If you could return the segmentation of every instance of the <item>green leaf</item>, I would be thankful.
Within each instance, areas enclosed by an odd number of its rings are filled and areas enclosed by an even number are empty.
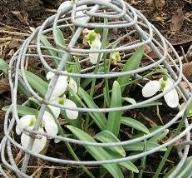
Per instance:
[[[125,161],[127,162],[123,162],[119,163],[120,166],[126,168],[126,169],[131,171],[135,173],[139,173],[139,171],[137,167],[130,161]]]
[[[121,118],[122,112],[120,111],[116,111],[114,112],[110,112],[108,117],[107,128],[109,130],[113,133],[114,133],[114,135],[118,136],[120,128],[121,122]],[[121,88],[118,82],[116,80],[113,84],[112,91],[111,104],[110,106],[111,108],[120,107],[122,106],[122,101]]]
[[[46,82],[38,76],[32,73],[33,72],[25,71],[25,74],[27,79],[29,83],[32,87],[32,88],[38,92],[40,94],[42,95],[40,96],[44,96],[46,94],[48,87],[48,83]]]
[[[66,45],[65,40],[65,39],[63,35],[63,33],[57,26],[55,29],[54,27],[53,33],[55,41],[56,44],[62,47],[65,47],[65,43]]]
[[[188,117],[192,117],[192,103],[190,103],[188,107],[186,112],[187,116]]]
[[[106,128],[106,124],[107,122],[104,114],[102,113],[96,112],[92,112],[94,113],[90,113],[90,115],[94,120],[98,127],[102,130],[104,130]],[[92,98],[86,91],[81,88],[79,88],[78,93],[78,94],[84,101],[89,108],[99,108],[94,102]]]
[[[138,107],[139,108],[145,108],[155,106],[162,105],[162,103],[160,102],[149,102],[151,103],[144,104]]]
[[[154,142],[147,141],[144,143],[145,142],[136,143],[124,146],[124,149],[127,151],[132,151],[141,152],[145,150],[148,151],[157,147],[157,146],[161,146],[159,144]],[[165,151],[168,149],[164,148],[160,150],[158,151]]]
[[[177,173],[177,178],[191,178],[192,176],[192,170],[191,172],[192,168],[192,156],[188,157],[187,159],[181,168],[178,174]],[[169,176],[170,176],[173,171],[174,173],[175,168],[175,167],[167,173],[163,178],[169,178]]]
[[[46,36],[42,35],[40,39],[42,43],[45,47],[45,49],[46,47],[48,52],[51,56],[55,57],[58,57],[57,52],[49,48],[54,48],[51,43],[47,40]],[[53,58],[54,61],[57,65],[59,62],[57,59]]]
[[[85,146],[85,147],[90,154],[97,160],[109,160],[114,158],[107,152],[107,151],[100,147],[90,146]],[[83,141],[87,141],[95,143],[97,142],[89,135],[83,131],[79,129],[72,126],[67,126],[68,129],[79,139]],[[103,164],[102,166],[115,178],[122,178],[124,177],[121,170],[117,164]]]
[[[159,142],[165,138],[169,132],[168,128],[167,130],[166,128],[164,131],[156,135],[149,139],[150,141],[158,143]]]
[[[0,71],[3,71],[3,73],[7,74],[8,72],[9,65],[2,59],[0,57]]]
[[[147,127],[145,125],[138,121],[132,118],[128,117],[122,117],[121,119],[121,123],[125,125],[135,129],[143,132],[147,134],[149,133],[149,131]]]
[[[139,48],[134,52],[134,53],[127,61],[124,66],[122,71],[125,72],[125,71],[129,71],[134,70],[138,68],[141,62],[144,52],[144,48],[143,46]],[[131,76],[129,75],[127,76],[119,77],[117,81],[118,81],[120,85],[123,85],[129,82]],[[122,92],[124,91],[125,87],[122,87]]]
[[[95,138],[99,141],[103,142],[104,143],[119,142],[121,141],[111,132],[107,130],[103,130],[105,131],[102,131],[95,135]],[[105,149],[108,149],[124,157],[126,156],[126,153],[122,146],[119,146],[115,147],[110,147]]]
[[[21,116],[28,115],[36,115],[37,116],[39,111],[36,109],[25,106],[19,105],[17,105],[18,114]],[[7,111],[8,110],[10,106],[6,106],[2,108],[3,111]]]

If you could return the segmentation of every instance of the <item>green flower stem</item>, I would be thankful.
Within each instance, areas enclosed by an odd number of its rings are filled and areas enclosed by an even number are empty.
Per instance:
[[[170,145],[172,146],[169,146],[162,159],[156,171],[154,176],[152,177],[155,178],[159,178],[159,174],[160,175],[163,168],[164,167],[167,160],[174,146],[175,145]],[[184,123],[183,119],[182,119],[179,124],[177,128],[175,133],[177,134],[175,135],[179,134],[184,124]]]
[[[108,78],[105,78],[105,88],[104,88],[106,96],[105,97],[105,103],[108,107],[110,105],[110,101],[109,90]],[[104,71],[105,73],[109,73],[110,67],[110,59],[108,62],[107,58],[107,54],[105,52],[103,59],[104,57]],[[104,48],[106,48],[108,44],[108,30],[107,28],[103,30],[103,44]],[[104,23],[107,24],[108,20],[106,19],[104,19]]]
[[[102,38],[103,36],[101,48],[104,49],[107,47],[108,35],[108,29],[104,29],[103,32]],[[98,58],[94,73],[97,73],[99,69],[99,64],[102,58],[104,59],[104,64],[106,60],[106,55],[104,55],[100,53]],[[90,96],[93,96],[95,88],[96,80],[97,79],[93,79],[92,82],[90,93]],[[107,21],[105,18],[104,21],[105,25],[107,22]]]
[[[145,169],[146,165],[146,162],[147,156],[146,156],[142,158],[141,163],[141,169],[139,173],[138,178],[142,178],[143,177],[143,173]],[[147,148],[147,144],[145,139],[144,144],[144,152],[145,152]]]
[[[76,161],[80,161],[78,157],[69,143],[65,143],[67,147],[68,150],[72,156]],[[95,178],[95,176],[84,166],[82,165],[80,166],[87,175],[91,178]],[[59,126],[60,135],[64,137],[65,135],[63,130],[61,126]]]
[[[63,142],[66,144],[68,150],[72,156],[76,161],[80,161],[78,157],[74,151],[73,150],[73,149],[69,143],[67,143]],[[91,178],[95,178],[95,176],[93,176],[93,174],[84,166],[82,165],[80,166],[87,175]],[[59,134],[64,137],[65,135],[63,128],[61,127],[57,119],[55,119],[56,124],[57,123],[59,130]],[[52,113],[50,114],[53,114],[49,107],[46,108]]]
[[[143,79],[153,75],[156,74],[160,73],[165,74],[164,71],[165,70],[155,70],[157,71],[153,71],[141,77],[129,82],[124,84],[120,86],[122,88],[135,83],[139,82],[140,80],[144,80]],[[94,99],[96,99],[100,98],[104,96],[104,94],[101,94],[94,97]],[[109,90],[109,93],[113,92],[111,91],[113,90]]]

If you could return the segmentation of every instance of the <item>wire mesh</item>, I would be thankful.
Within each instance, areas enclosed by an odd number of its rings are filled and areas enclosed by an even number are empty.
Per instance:
[[[9,177],[5,169],[12,170],[19,177],[31,177],[27,171],[31,157],[38,158],[46,161],[63,165],[67,164],[74,165],[85,165],[90,166],[121,162],[138,159],[159,151],[167,146],[175,144],[177,141],[183,139],[184,142],[182,150],[179,151],[180,161],[174,171],[169,177],[174,177],[180,170],[188,156],[192,125],[188,123],[185,113],[192,100],[190,93],[180,84],[183,80],[192,91],[192,87],[182,72],[182,62],[180,57],[172,46],[149,21],[145,18],[143,14],[122,0],[109,0],[105,1],[101,0],[94,1],[90,0],[82,0],[75,2],[67,2],[58,10],[56,14],[46,19],[42,25],[35,30],[14,55],[10,61],[9,78],[11,89],[12,104],[6,112],[4,128],[5,135],[1,143],[1,157],[3,164],[1,171],[5,177]],[[174,112],[175,114],[168,122],[158,129],[142,136],[135,138],[119,142],[107,143],[96,143],[84,141],[62,136],[55,136],[54,138],[46,133],[37,132],[42,122],[42,117],[48,106],[54,106],[66,110],[77,111],[81,113],[91,113],[95,112],[107,114],[111,112],[122,111],[122,112],[139,109],[146,105],[163,98],[166,93],[176,88],[183,101],[182,108],[180,105]],[[105,79],[109,79],[113,80],[119,77],[126,76],[136,76],[141,77],[141,74],[149,72],[157,68],[166,68],[169,74],[174,81],[174,85],[168,91],[160,93],[150,98],[139,101],[134,104],[125,104],[121,107],[107,108],[94,108],[86,107],[70,108],[51,103],[50,99],[58,79],[60,75],[81,79],[94,79],[98,80]],[[110,160],[101,160],[97,161],[87,160],[66,160],[35,153],[31,151],[35,138],[44,136],[50,139],[56,139],[68,143],[85,146],[104,147],[111,147],[124,146],[147,141],[152,137],[168,129],[180,120],[184,121],[185,128],[179,134],[154,148],[146,150],[137,154],[131,155],[121,158]],[[156,57],[155,60],[145,53],[147,62],[143,64],[138,69],[127,71],[94,72],[96,65],[88,66],[86,65],[89,60],[89,53],[96,53],[109,55],[113,52],[119,52],[125,56],[125,59],[133,54],[134,50],[143,46],[147,47]],[[17,107],[18,101],[18,84],[21,83],[28,96],[36,99],[41,105],[36,124],[33,130],[25,129],[24,132],[30,135],[31,139],[27,149],[23,148],[15,136],[15,126],[19,119]],[[51,81],[45,97],[40,96],[32,87],[27,78],[25,71],[30,70],[27,65],[30,60],[40,64],[46,72],[50,71],[55,74]],[[108,29],[112,42],[105,48],[97,50],[93,50],[81,48],[81,40],[82,31],[86,28],[90,29],[97,28]],[[71,58],[78,58],[81,69],[80,73],[66,72],[64,69],[66,65],[71,65]],[[61,29],[63,34],[67,34],[66,46],[60,43],[55,44],[56,38],[55,32],[57,28]],[[14,149],[23,151],[25,155],[22,161],[22,166],[18,166],[15,160]],[[47,37],[54,47],[48,47],[42,44],[41,39],[43,35]],[[60,53],[62,57],[52,56],[47,54],[47,50]],[[50,59],[59,61],[58,68],[50,64]],[[119,38],[113,39],[114,34]],[[147,81],[146,77],[141,80]]]

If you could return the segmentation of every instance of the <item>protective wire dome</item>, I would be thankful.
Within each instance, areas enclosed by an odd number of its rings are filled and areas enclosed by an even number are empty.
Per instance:
[[[188,81],[182,73],[182,63],[180,57],[171,45],[147,19],[138,11],[122,0],[95,0],[84,0],[75,2],[66,2],[58,9],[57,14],[52,16],[45,20],[43,24],[35,30],[14,55],[10,62],[9,78],[11,89],[12,104],[6,113],[4,128],[5,135],[1,143],[1,157],[3,164],[1,171],[4,177],[9,177],[6,170],[11,170],[19,177],[31,177],[31,175],[27,175],[27,171],[31,158],[37,158],[61,165],[84,165],[93,166],[110,163],[114,163],[138,159],[159,151],[176,142],[181,139],[184,141],[190,141],[190,131],[192,127],[188,122],[185,113],[192,99],[188,91],[181,86],[181,82],[186,82],[188,88],[192,89]],[[33,143],[34,137],[41,137],[42,133],[37,131],[41,124],[41,119],[46,109],[47,104],[59,107],[65,110],[76,110],[83,114],[94,112],[107,114],[112,112],[119,111],[125,112],[142,108],[144,106],[163,98],[167,92],[162,92],[150,98],[143,98],[142,101],[135,98],[137,102],[132,104],[125,102],[122,107],[107,108],[103,108],[78,107],[77,109],[65,108],[50,102],[50,98],[59,75],[69,76],[75,79],[94,79],[98,81],[107,79],[114,80],[119,77],[128,76],[133,76],[142,80],[145,84],[148,79],[141,77],[141,74],[146,74],[157,69],[166,69],[171,78],[174,80],[174,84],[169,91],[175,88],[178,92],[180,96],[180,100],[183,104],[174,110],[174,116],[165,124],[157,129],[139,137],[112,143],[95,143],[86,141],[82,141],[67,137],[56,136],[55,139],[68,143],[72,143],[76,145],[87,145],[97,147],[104,147],[125,146],[137,143],[146,142],[152,137],[165,131],[182,119],[184,121],[185,127],[182,132],[159,145],[151,149],[147,149],[132,155],[128,155],[122,158],[110,160],[102,160],[98,161],[92,160],[66,160],[35,153],[31,150]],[[29,134],[31,138],[28,149],[24,149],[16,137],[15,130],[16,123],[19,119],[17,108],[18,100],[18,84],[21,83],[28,96],[34,98],[41,104],[41,108],[37,118],[36,127],[32,130],[25,129],[25,132]],[[109,72],[95,71],[95,67],[101,67],[104,61],[100,61],[100,65],[89,65],[89,53],[97,53],[108,56],[114,52],[120,52],[123,56],[123,60],[126,62],[136,49],[143,46],[145,49],[144,60],[139,68],[130,71],[114,70]],[[31,62],[38,63],[46,72],[51,71],[55,74],[51,81],[51,86],[48,90],[44,98],[37,93],[32,87],[29,82],[25,71],[29,69],[27,64]],[[101,29],[108,29],[109,45],[98,50],[82,49],[82,33],[85,28],[92,29],[96,28]],[[189,150],[189,145],[184,145],[182,150],[178,151],[179,155],[181,159],[176,168],[169,177],[174,177],[179,172],[187,157]],[[77,58],[82,70],[78,73],[64,71],[66,65],[73,65]],[[18,154],[20,150],[24,151],[25,155],[22,164],[17,164],[14,156],[16,150]],[[58,28],[62,31],[66,41],[65,47],[56,33]],[[42,40],[43,35],[48,37],[49,42],[55,47],[43,45]],[[51,59],[59,61],[58,68],[51,66]],[[47,51],[55,52],[61,54],[61,56],[51,56]],[[153,53],[154,59],[148,55],[149,51]],[[49,140],[50,135],[43,133]]]

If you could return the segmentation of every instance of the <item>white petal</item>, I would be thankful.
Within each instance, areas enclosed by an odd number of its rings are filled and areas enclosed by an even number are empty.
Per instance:
[[[160,82],[158,81],[149,81],[142,89],[142,95],[145,97],[151,97],[157,93],[160,89]]]
[[[47,138],[43,136],[42,135],[40,139],[35,139],[35,140],[33,144],[32,150],[33,152],[38,154],[39,153],[45,148],[47,142]],[[23,133],[21,136],[21,143],[24,149],[27,149],[30,141],[31,136],[30,138],[28,135],[27,135]]]
[[[179,97],[176,89],[174,89],[172,90],[166,94],[164,96],[165,101],[169,107],[174,108],[176,108],[179,104]]]
[[[55,118],[58,118],[60,114],[61,109],[59,107],[49,106],[51,105],[48,106],[51,111],[50,114],[53,114]],[[56,102],[54,102],[54,104],[59,104]],[[49,113],[49,110],[48,111]]]
[[[65,76],[59,76],[59,77],[55,86],[54,87],[54,88],[51,98],[56,98],[62,95],[66,90],[68,86],[68,83],[67,78],[69,77]]]
[[[65,111],[68,118],[69,119],[73,120],[78,118],[78,111],[67,110]],[[72,101],[68,99],[66,99],[64,103],[64,107],[70,108],[74,109],[77,108],[76,104]]]
[[[54,143],[60,143],[62,141],[59,139],[55,138],[54,141]]]
[[[59,6],[58,11],[71,6],[71,1],[66,1],[64,2]]]
[[[35,115],[26,115],[22,117],[21,117],[17,124],[16,128],[16,132],[19,136],[24,128],[32,129],[34,127],[36,120]]]
[[[18,125],[16,125],[16,133],[17,135],[21,135],[22,132]]]
[[[101,47],[100,35],[97,35],[96,39],[94,41],[91,45],[90,51],[91,50],[99,50]],[[97,64],[97,61],[100,53],[89,53],[89,58],[91,63],[93,64]]]
[[[47,81],[48,80],[51,80],[55,74],[52,72],[48,72],[46,76]]]
[[[43,117],[44,125],[45,129],[48,134],[52,137],[56,136],[58,132],[58,127],[54,119],[50,113],[46,111],[45,112]]]
[[[87,16],[82,12],[84,11],[78,11],[81,10],[85,9],[88,7],[85,5],[83,5],[77,8],[76,17],[81,17],[77,19],[78,21],[82,23],[86,22]]]
[[[176,108],[179,104],[179,98],[177,90],[176,90],[174,87],[171,91],[164,95],[165,102],[166,102],[168,106],[172,108]],[[166,81],[166,85],[164,89],[164,91],[169,91],[167,90],[171,89],[174,84],[174,80],[170,78],[169,77]]]
[[[70,78],[68,86],[74,93],[77,93],[78,89],[78,87],[76,81],[72,78]]]

